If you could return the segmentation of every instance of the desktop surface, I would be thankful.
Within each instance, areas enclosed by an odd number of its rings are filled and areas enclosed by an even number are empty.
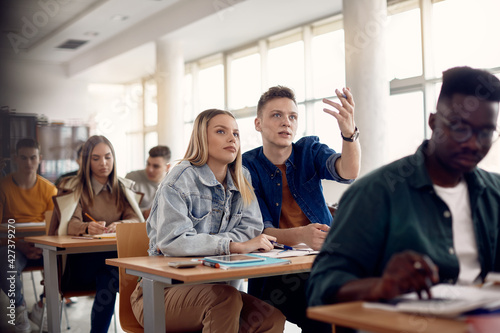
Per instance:
[[[464,333],[468,332],[467,325],[464,321],[440,318],[432,316],[428,316],[395,312],[377,309],[370,309],[363,307],[363,301],[311,307],[307,309],[307,314],[309,318],[341,326],[365,330],[376,333],[424,333],[428,332],[451,333]]]
[[[174,257],[152,256],[136,257],[113,259],[107,259],[106,263],[110,265],[116,266],[130,270],[166,277],[186,283],[201,283],[213,281],[222,281],[231,279],[261,277],[262,276],[287,274],[287,272],[293,273],[310,272],[315,255],[308,256],[289,258],[292,263],[285,265],[273,265],[231,269],[232,270],[226,270],[204,266],[199,266],[192,268],[174,268],[169,266],[169,262],[176,261],[185,261],[191,259],[184,257]]]

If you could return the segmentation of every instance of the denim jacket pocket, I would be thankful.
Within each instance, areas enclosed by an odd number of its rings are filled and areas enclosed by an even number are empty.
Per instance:
[[[227,231],[229,231],[233,229],[235,227],[239,225],[242,219],[243,214],[240,211],[239,213],[233,214],[231,217],[227,227]]]
[[[194,213],[196,212],[189,211],[188,214],[189,219],[192,221],[194,226],[201,225],[206,223],[208,224],[209,223],[210,215],[211,211],[205,212],[207,213],[203,212],[202,214],[198,214],[199,212]],[[194,215],[202,215],[198,217]]]

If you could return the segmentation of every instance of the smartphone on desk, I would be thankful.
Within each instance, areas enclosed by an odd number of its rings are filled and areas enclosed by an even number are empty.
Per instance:
[[[177,268],[192,268],[197,266],[202,265],[202,261],[174,261],[168,263],[169,266]]]

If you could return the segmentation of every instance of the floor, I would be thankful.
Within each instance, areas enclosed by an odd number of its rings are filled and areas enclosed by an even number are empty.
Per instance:
[[[63,325],[62,333],[68,332],[75,333],[82,333],[90,331],[90,311],[93,302],[93,298],[87,297],[79,297],[73,305],[66,307],[69,320],[69,329],[67,329],[67,322],[63,313],[62,323]],[[25,292],[25,299],[30,311],[35,301],[35,298],[32,284],[31,273],[23,273],[24,286]],[[302,331],[294,324],[286,322],[284,333],[298,333]],[[34,274],[35,285],[37,289],[37,294],[39,294],[42,290],[40,283],[42,276],[40,271],[35,271]],[[0,332],[13,332],[12,327],[7,324],[5,320],[0,320]],[[9,298],[0,290],[0,307],[4,310],[7,304]],[[113,320],[109,332],[111,333],[119,333],[124,332],[121,328],[119,322],[119,318],[117,318],[117,328],[115,331]],[[118,295],[114,313],[119,314],[118,303]],[[36,324],[32,323],[33,333],[38,331]]]

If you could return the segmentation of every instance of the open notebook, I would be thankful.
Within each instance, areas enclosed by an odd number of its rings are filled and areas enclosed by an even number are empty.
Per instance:
[[[419,299],[416,293],[406,294],[385,302],[365,302],[363,307],[382,309],[390,311],[407,312],[411,313],[424,314],[446,317],[457,317],[463,314],[476,311],[487,312],[496,312],[500,307],[500,287],[481,288],[474,286],[464,286],[444,284],[439,284],[431,288],[433,299]]]
[[[90,237],[94,239],[101,239],[116,238],[116,233],[105,233],[101,234],[92,235],[88,234],[85,234],[84,237]]]
[[[278,258],[295,257],[309,255],[313,254],[317,254],[320,252],[314,250],[303,243],[299,243],[301,244],[294,245],[292,250],[288,250],[280,249],[276,248],[268,252],[264,252],[254,251],[253,253],[257,254],[260,256],[274,258]]]

